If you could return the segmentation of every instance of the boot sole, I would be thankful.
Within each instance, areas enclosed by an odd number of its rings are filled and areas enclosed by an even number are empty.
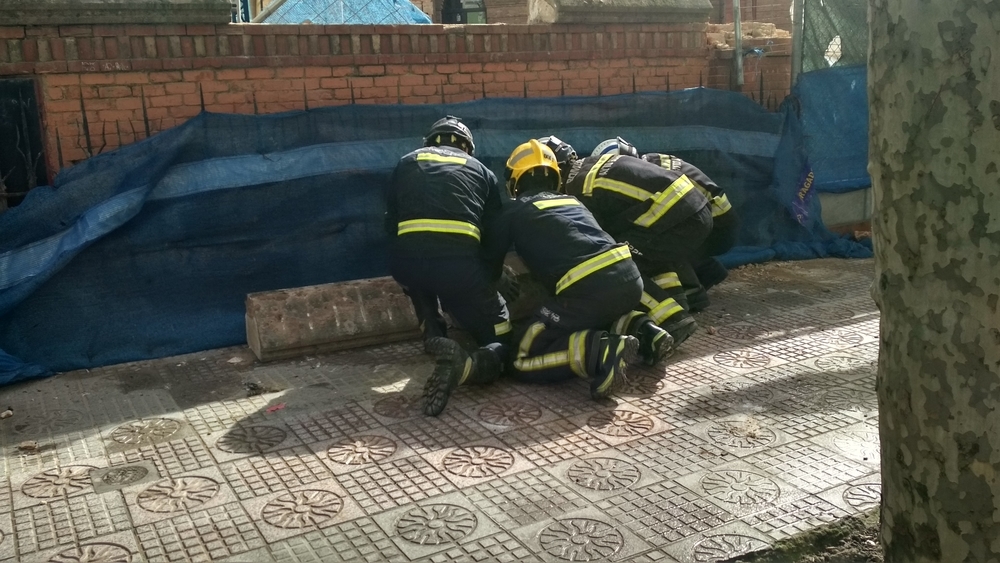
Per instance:
[[[676,344],[672,336],[669,332],[665,331],[666,333],[656,344],[653,350],[652,356],[644,359],[644,364],[648,366],[655,366],[673,355],[676,349]]]
[[[447,404],[451,394],[457,386],[465,363],[463,358],[464,352],[456,342],[446,338],[435,337],[427,340],[426,346],[429,352],[435,356],[437,364],[425,384],[423,392],[424,402],[424,413],[429,416],[437,416],[443,411]]]
[[[625,344],[621,357],[618,358],[612,380],[604,392],[599,392],[597,388],[592,386],[591,391],[591,395],[594,400],[601,400],[609,397],[618,383],[626,381],[628,366],[638,363],[641,356],[639,340],[632,336],[624,336]]]

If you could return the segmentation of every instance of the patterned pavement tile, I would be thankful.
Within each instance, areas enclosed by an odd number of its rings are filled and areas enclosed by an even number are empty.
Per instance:
[[[242,501],[243,508],[251,517],[267,543],[272,544],[287,538],[319,529],[324,529],[365,516],[363,511],[345,490],[333,478],[289,491],[282,491],[271,495]]]
[[[662,549],[675,560],[685,563],[717,563],[730,560],[753,551],[765,549],[771,546],[773,542],[769,537],[749,526],[743,522],[737,521],[712,530],[696,534]]]
[[[859,424],[813,438],[812,442],[834,452],[847,459],[877,468],[880,464],[880,441],[877,427],[873,427],[868,424]]]
[[[277,563],[352,563],[356,562],[375,563],[406,563],[408,559],[371,518],[361,518],[321,530],[314,531],[279,542],[270,546],[271,553]]]
[[[463,447],[441,449],[422,457],[430,463],[460,489],[468,486],[533,468],[534,464],[528,461],[516,451],[494,438],[475,442]]]
[[[820,492],[869,473],[871,468],[843,458],[824,448],[805,441],[796,441],[745,458],[746,462],[772,475],[777,475],[799,489],[811,493]]]
[[[829,503],[850,514],[857,514],[879,506],[881,501],[881,475],[876,472],[859,478],[822,492],[816,495]]]
[[[414,505],[408,505],[384,512],[373,518],[405,555],[413,560],[429,557],[462,544],[469,544],[501,532],[497,525],[473,505],[467,497],[460,492],[455,492],[426,500]]]
[[[490,437],[492,433],[478,423],[468,415],[457,409],[446,409],[439,417],[424,417],[419,424],[405,423],[396,424],[386,427],[404,444],[418,454],[426,454],[440,449],[466,445]]]
[[[535,469],[485,483],[463,491],[474,505],[505,530],[511,531],[544,519],[560,516],[587,506],[587,501],[554,476],[541,469]]]
[[[227,401],[208,403],[185,410],[184,415],[198,434],[202,436],[223,432],[238,423],[247,424],[265,421],[261,413],[268,405],[270,395],[260,395],[242,399]]]
[[[17,509],[13,512],[14,528],[18,552],[22,557],[56,548],[71,547],[79,543],[85,543],[105,535],[131,530],[133,526],[121,492],[98,496],[94,494],[58,499],[26,508]]]
[[[88,430],[87,432],[69,431],[58,434],[52,438],[38,440],[39,449],[34,451],[22,451],[17,446],[20,441],[14,443],[3,448],[3,456],[7,462],[9,474],[13,475],[19,473],[31,473],[58,466],[79,463],[89,460],[105,458],[106,452],[105,447],[97,430]]]
[[[301,446],[286,450],[282,450],[262,456],[255,456],[220,465],[222,474],[240,500],[248,499],[280,491],[306,486],[330,478],[332,474],[320,458],[306,447]]]
[[[698,437],[683,430],[673,430],[659,435],[642,438],[623,447],[619,450],[629,458],[637,462],[640,466],[648,469],[668,479],[675,479],[705,469],[725,464],[737,460],[736,456]]]
[[[214,561],[265,546],[264,541],[251,519],[237,501],[204,510],[187,513],[170,519],[136,527],[135,532],[145,556],[150,563],[181,561],[193,562]]]
[[[555,465],[545,467],[545,470],[566,484],[573,490],[591,502],[620,494],[627,490],[641,488],[663,480],[662,476],[615,451],[607,451],[563,462]]]
[[[701,388],[692,387],[685,389],[679,389],[639,400],[634,402],[640,409],[653,415],[676,428],[683,428],[739,413],[739,409],[729,402],[723,401],[711,395],[706,395]]]
[[[680,485],[665,482],[656,484],[599,501],[596,506],[611,518],[619,528],[627,528],[654,546],[661,546],[678,541],[686,537],[718,527],[734,519],[733,515],[713,504],[700,495],[691,491]]]
[[[783,540],[793,536],[836,521],[847,516],[847,512],[820,498],[813,496],[806,496],[788,503],[780,505],[744,518],[743,521],[777,541]]]
[[[455,486],[437,469],[420,457],[411,457],[379,464],[373,464],[344,475],[338,476],[337,480],[366,513],[372,514],[456,490]]]
[[[513,533],[528,549],[537,553],[546,561],[615,561],[624,560],[653,547],[630,528],[622,526],[597,509],[592,507],[557,518],[540,521]]]
[[[500,441],[514,450],[531,462],[540,466],[574,458],[606,449],[607,445],[603,440],[565,419],[560,419],[550,423],[527,427],[499,435]]]
[[[726,465],[687,475],[676,480],[678,484],[702,496],[736,517],[744,517],[785,504],[802,497],[806,494],[796,489],[780,478],[752,466],[742,461],[737,461]]]
[[[18,558],[19,563],[81,562],[133,562],[144,561],[134,535],[131,531],[127,531],[76,542],[46,551],[36,553]]]
[[[335,408],[312,414],[301,415],[287,421],[289,428],[304,444],[310,444],[322,441],[366,432],[382,426],[375,418],[355,402],[348,402]]]
[[[175,440],[149,445],[144,445],[137,448],[114,453],[109,455],[110,465],[117,466],[136,463],[147,460],[152,462],[160,474],[165,476],[182,474],[187,472],[214,466],[215,462],[202,440],[197,435],[191,435],[179,440]]]
[[[463,543],[442,552],[416,561],[420,563],[515,563],[521,562],[530,563],[542,563],[543,559],[532,553],[514,537],[505,532],[501,532],[490,536]]]
[[[232,490],[227,484],[217,468],[213,467],[188,474],[163,478],[147,484],[129,486],[123,490],[126,504],[130,511],[132,523],[136,526],[150,524],[196,510],[204,510],[217,506],[231,503],[237,500]]]

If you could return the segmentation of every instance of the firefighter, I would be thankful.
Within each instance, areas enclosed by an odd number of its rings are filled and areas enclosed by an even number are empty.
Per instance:
[[[402,157],[392,174],[387,197],[386,228],[390,241],[389,265],[391,274],[411,299],[423,334],[425,350],[436,357],[436,366],[424,388],[424,413],[435,417],[443,410],[453,390],[462,383],[489,383],[499,377],[506,359],[511,326],[505,301],[497,292],[483,253],[485,226],[499,214],[502,204],[499,184],[495,175],[474,157],[475,147],[471,130],[457,118],[448,116],[434,123],[424,139],[424,146]],[[438,303],[474,339],[480,347],[469,356],[455,340],[447,339],[446,325]]]
[[[591,155],[596,156],[615,153],[644,159],[674,173],[686,175],[710,202],[713,220],[711,233],[695,252],[690,265],[679,265],[677,269],[684,288],[689,310],[695,313],[709,306],[707,290],[723,281],[729,274],[724,265],[714,258],[728,251],[735,245],[739,230],[738,217],[723,189],[697,167],[675,156],[659,153],[646,153],[641,156],[636,148],[620,137],[601,142]]]
[[[608,148],[609,142],[602,143],[589,158],[579,159],[572,147],[552,135],[540,140],[550,147],[555,147],[563,173],[563,192],[578,197],[589,209],[602,227],[618,241],[627,242],[638,250],[636,261],[644,275],[644,290],[640,304],[656,324],[670,333],[676,347],[697,330],[697,324],[689,312],[681,276],[694,252],[712,230],[712,218],[707,199],[696,189],[690,179],[639,159],[620,154],[620,146]]]
[[[735,245],[739,232],[739,219],[723,189],[697,167],[675,156],[658,153],[645,153],[641,158],[665,169],[687,176],[710,202],[713,219],[712,231],[696,252],[691,264],[697,283],[685,284],[686,297],[691,311],[696,312],[708,306],[709,302],[707,290],[725,280],[728,275],[727,269],[716,257],[727,252]]]
[[[520,338],[515,338],[516,352],[512,350],[512,372],[518,380],[541,383],[558,381],[576,376],[589,380],[592,397],[597,400],[608,396],[615,381],[625,377],[627,367],[640,354],[647,363],[655,363],[671,345],[671,337],[642,314],[633,311],[642,294],[642,280],[627,245],[618,243],[600,228],[590,212],[576,198],[559,194],[560,172],[554,153],[533,138],[516,148],[506,164],[506,184],[508,193],[513,199],[498,220],[488,248],[491,263],[498,268],[511,245],[535,278],[547,291],[548,298],[536,311]],[[642,338],[608,332],[612,324],[633,325]]]

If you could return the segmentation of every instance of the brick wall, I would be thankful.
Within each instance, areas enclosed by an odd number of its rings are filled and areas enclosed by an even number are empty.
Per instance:
[[[499,23],[516,24],[526,24],[528,21],[528,0],[486,0],[485,4],[487,8],[487,22],[493,24]]]
[[[47,159],[53,171],[97,153],[139,140],[150,134],[179,124],[202,111],[237,113],[269,113],[342,104],[413,104],[468,101],[482,97],[589,95],[684,88],[701,85],[723,87],[729,82],[711,77],[713,51],[705,45],[705,24],[665,24],[661,25],[549,26],[507,25],[448,26],[275,26],[269,25],[0,27],[0,76],[36,76],[40,95]]]
[[[751,49],[757,47],[764,47],[768,49],[765,55],[759,59],[755,56],[744,57],[744,82],[742,92],[769,109],[775,110],[790,90],[791,52],[791,38],[763,38],[744,40],[744,49]],[[710,60],[707,86],[720,89],[730,89],[733,64],[733,50],[719,50]],[[761,95],[760,80],[763,79],[763,98]]]

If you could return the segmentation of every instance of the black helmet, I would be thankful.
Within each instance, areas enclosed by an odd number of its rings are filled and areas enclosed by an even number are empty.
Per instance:
[[[537,139],[540,143],[548,147],[555,154],[557,163],[562,167],[565,164],[571,163],[579,158],[575,150],[570,144],[563,141],[554,135],[551,135]]]
[[[424,146],[434,146],[447,145],[464,149],[470,155],[474,155],[475,147],[472,134],[470,130],[459,118],[449,115],[435,122],[424,138]]]

